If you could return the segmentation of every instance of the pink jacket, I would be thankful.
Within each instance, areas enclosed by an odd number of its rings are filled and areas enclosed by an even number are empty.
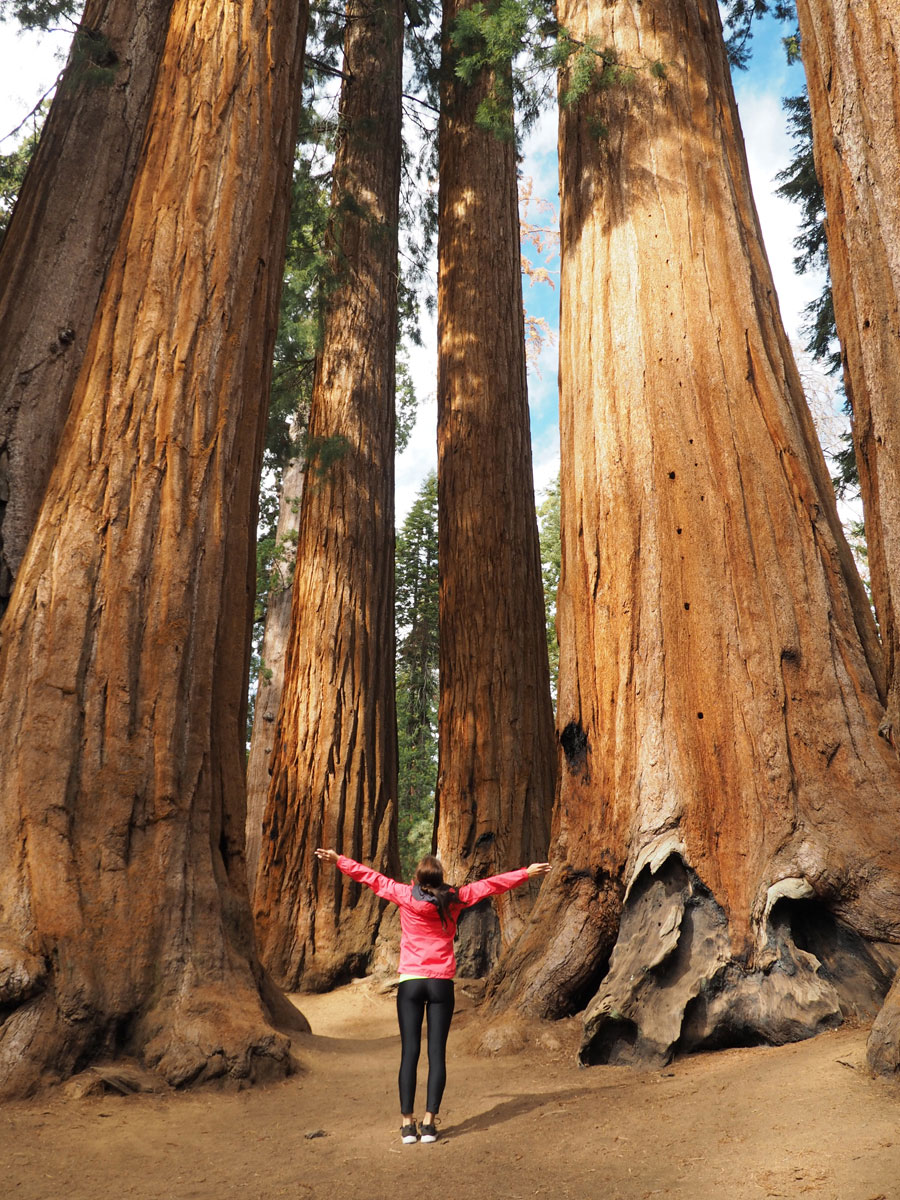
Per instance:
[[[453,941],[460,911],[487,897],[505,892],[521,885],[529,879],[527,869],[523,868],[464,885],[458,889],[459,903],[452,904],[446,927],[442,927],[436,906],[430,902],[413,899],[411,885],[399,883],[343,855],[338,855],[337,867],[352,879],[367,886],[379,896],[396,904],[399,908],[402,934],[399,967],[399,974],[451,979],[455,973],[456,965]]]

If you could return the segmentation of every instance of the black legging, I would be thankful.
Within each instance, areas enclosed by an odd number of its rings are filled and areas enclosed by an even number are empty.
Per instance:
[[[437,1115],[446,1082],[445,1052],[454,1008],[454,985],[452,979],[421,978],[402,981],[397,987],[397,1009],[401,1038],[401,1061],[399,1073],[399,1085],[401,1114],[410,1115],[414,1110],[417,1068],[420,1051],[422,1022],[427,1007],[428,1069],[427,1094],[427,1112]]]

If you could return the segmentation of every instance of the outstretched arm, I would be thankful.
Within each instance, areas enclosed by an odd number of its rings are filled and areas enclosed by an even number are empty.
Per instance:
[[[400,903],[409,897],[410,889],[408,885],[401,884],[331,849],[317,848],[314,853],[319,860],[329,862],[336,866],[340,871],[356,881],[367,886],[379,896],[395,903]]]
[[[460,903],[468,907],[487,897],[505,892],[523,884],[530,878],[547,874],[550,869],[550,863],[532,863],[527,868],[523,868],[464,885],[458,889]]]

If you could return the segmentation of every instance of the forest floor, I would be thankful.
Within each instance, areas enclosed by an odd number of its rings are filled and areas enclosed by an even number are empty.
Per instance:
[[[777,1048],[736,1049],[684,1058],[660,1070],[596,1067],[580,1071],[573,1061],[580,1031],[578,1019],[536,1028],[518,1053],[487,1057],[472,1052],[485,1024],[472,1000],[461,993],[450,1039],[448,1083],[438,1143],[404,1146],[399,1139],[396,1086],[399,1047],[393,1000],[366,980],[325,995],[296,998],[315,1034],[295,1040],[303,1071],[284,1082],[239,1092],[213,1091],[68,1099],[61,1092],[0,1108],[0,1196],[14,1200],[215,1200],[219,1198],[315,1200],[514,1200],[543,1196],[557,1200],[762,1200],[773,1197],[832,1200],[900,1200],[900,1082],[870,1079],[864,1064],[865,1030],[846,1027],[803,1043]],[[424,1086],[424,1048],[419,1087]]]

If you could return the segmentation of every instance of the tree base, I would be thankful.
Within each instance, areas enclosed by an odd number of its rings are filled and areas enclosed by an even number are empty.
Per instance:
[[[654,873],[649,865],[641,872],[626,896],[618,938],[603,985],[585,1012],[579,1059],[582,1064],[666,1063],[674,1054],[736,1045],[781,1044],[810,1037],[841,1024],[846,1017],[868,1020],[880,1009],[891,982],[897,949],[870,944],[832,915],[824,905],[806,898],[803,888],[782,888],[766,916],[767,941],[750,966],[733,954],[726,915],[694,873],[673,854]]]
[[[15,971],[9,970],[0,1009],[0,1098],[23,1098],[75,1076],[101,1061],[108,1064],[127,1057],[172,1087],[218,1082],[238,1087],[284,1078],[298,1069],[290,1053],[291,1039],[271,1026],[298,1032],[309,1030],[307,1020],[282,997],[275,1012],[264,1008],[255,989],[238,980],[211,987],[187,988],[178,999],[163,1002],[150,1014],[140,1015],[103,1012],[87,993],[60,999],[51,975],[40,981],[45,986],[34,995],[35,982],[24,958]],[[12,979],[23,983],[18,996],[12,996]],[[274,997],[279,995],[267,984]]]
[[[560,865],[548,877],[523,931],[504,952],[490,982],[489,1012],[497,1017],[512,1008],[532,1018],[555,1020],[573,1015],[583,1009],[606,974],[610,952],[617,936],[623,891],[617,878],[603,872],[577,872]]]
[[[489,898],[460,913],[457,926],[455,953],[458,975],[470,978],[481,978],[487,975],[496,963],[501,950],[500,922]]]
[[[900,970],[882,1007],[873,1025],[867,1044],[867,1061],[870,1068],[875,1074],[886,1075],[893,1075],[900,1072]]]

